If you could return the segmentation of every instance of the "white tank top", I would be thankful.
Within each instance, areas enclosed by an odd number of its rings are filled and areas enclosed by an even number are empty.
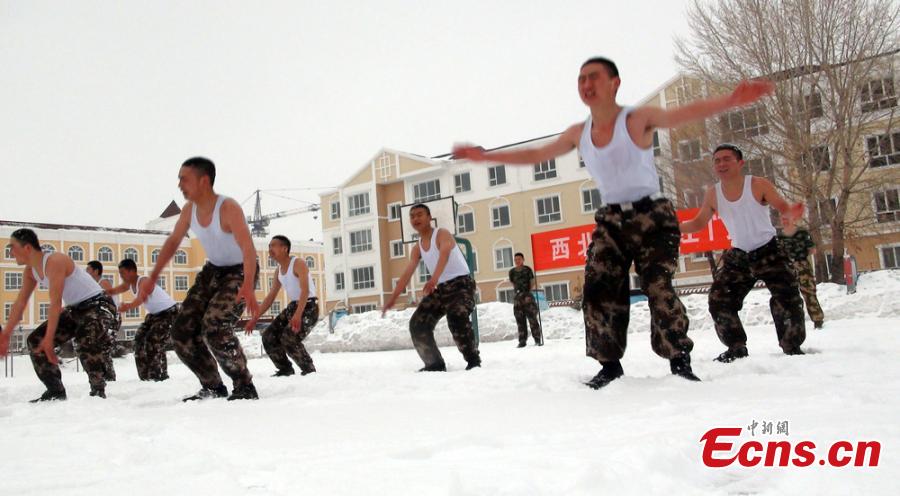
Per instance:
[[[143,304],[146,311],[150,314],[156,314],[169,309],[176,304],[174,300],[163,289],[157,285],[154,285],[154,289],[151,293],[145,300]],[[137,289],[140,285],[140,281],[145,277],[139,277],[136,286],[130,288],[133,295],[135,298],[139,295]]]
[[[458,244],[451,252],[443,272],[439,278],[438,283],[442,283],[457,277],[470,274],[467,262]],[[422,245],[421,238],[418,242],[422,258],[426,266],[430,273],[434,272],[439,259],[440,253],[436,246],[437,232],[442,229],[433,229],[430,246],[430,250],[425,250]]]
[[[769,207],[761,204],[754,198],[752,191],[752,175],[745,176],[743,191],[740,198],[734,202],[728,201],[723,194],[721,182],[715,184],[717,198],[718,214],[725,224],[732,242],[732,246],[748,252],[756,249],[768,243],[776,234],[776,230],[772,224],[770,218]]]
[[[243,263],[243,255],[239,246],[236,241],[233,233],[226,233],[221,229],[220,216],[221,204],[228,198],[223,195],[218,195],[210,224],[206,227],[202,227],[197,218],[197,204],[192,205],[191,229],[200,241],[207,255],[209,262],[216,266],[222,267],[235,265]]]
[[[592,117],[587,117],[579,143],[579,150],[586,167],[597,185],[603,203],[617,203],[632,202],[648,196],[660,193],[659,179],[654,160],[652,148],[644,149],[638,147],[630,137],[626,123],[627,116],[634,108],[623,108],[617,116],[612,137],[609,144],[601,148],[595,147],[591,139]]]
[[[72,306],[80,303],[103,292],[103,290],[97,282],[84,270],[75,265],[73,272],[64,279],[64,285],[62,293],[63,304],[67,306]],[[48,257],[52,254],[48,252],[43,254],[42,265],[43,278],[38,273],[35,267],[31,268],[33,276],[37,282],[45,287],[49,288],[49,280],[46,276],[46,265]]]
[[[290,302],[299,301],[301,290],[299,278],[294,273],[294,264],[299,260],[295,257],[291,257],[286,273],[281,273],[280,266],[277,270],[278,279],[282,286],[285,290]],[[308,282],[308,287],[309,291],[308,298],[317,297],[316,292],[316,287],[311,273],[307,272]]]

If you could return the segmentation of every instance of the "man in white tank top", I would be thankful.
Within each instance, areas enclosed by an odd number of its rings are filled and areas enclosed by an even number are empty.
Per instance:
[[[789,355],[804,354],[799,347],[805,339],[805,325],[800,294],[790,260],[777,242],[776,231],[771,222],[769,206],[778,210],[785,227],[792,226],[803,213],[803,203],[789,204],[767,179],[743,174],[743,153],[736,145],[720,144],[714,152],[714,171],[721,181],[707,190],[699,212],[694,218],[681,224],[681,231],[685,233],[696,232],[706,227],[713,214],[717,213],[724,222],[731,238],[733,247],[724,253],[709,293],[709,308],[720,341],[729,348],[715,360],[726,363],[748,356],[746,344],[747,338],[738,314],[743,305],[743,300],[759,279],[763,280],[771,293],[770,306],[779,343],[784,352]]]
[[[144,292],[140,287],[139,283],[144,277],[138,275],[137,266],[132,259],[123,259],[117,267],[122,283],[116,287],[108,289],[106,294],[115,295],[130,291],[133,297],[131,301],[120,304],[119,308],[120,314],[143,305],[146,311],[145,319],[136,332],[134,338],[134,357],[139,379],[143,381],[163,381],[168,379],[166,349],[171,342],[170,331],[178,312],[179,305],[160,286],[155,285],[151,293]]]
[[[476,285],[464,256],[450,232],[445,229],[433,227],[430,209],[423,203],[412,207],[409,213],[411,225],[419,235],[419,240],[412,248],[409,262],[383,309],[382,315],[392,308],[401,292],[406,288],[421,259],[432,276],[422,289],[423,296],[410,320],[409,327],[412,341],[417,352],[425,365],[420,371],[446,371],[446,365],[434,339],[434,329],[439,320],[446,315],[449,329],[457,347],[467,363],[466,371],[482,365],[470,318],[475,305]]]
[[[113,357],[115,350],[118,346],[116,340],[118,332],[121,327],[121,315],[116,311],[116,319],[113,327],[107,330],[107,341],[105,349],[104,358],[106,366],[106,374],[105,379],[109,382],[117,380],[114,368]],[[109,296],[107,291],[113,287],[108,280],[102,278],[103,270],[103,264],[97,260],[93,260],[88,262],[85,268],[85,272],[92,277]],[[117,304],[115,297],[110,297],[114,309]]]
[[[182,305],[171,331],[175,351],[181,360],[199,379],[202,389],[196,394],[183,399],[186,401],[223,397],[229,395],[217,368],[217,362],[232,380],[234,388],[229,400],[258,398],[244,353],[234,331],[246,304],[252,319],[259,314],[254,288],[258,274],[255,248],[242,209],[236,201],[217,194],[213,189],[215,178],[215,166],[208,158],[194,157],[184,162],[179,171],[179,186],[187,201],[170,235],[164,243],[150,276],[141,280],[139,285],[143,293],[151,294],[162,270],[166,267],[190,229],[200,241],[209,260],[195,279]]]
[[[604,204],[595,215],[596,226],[587,255],[583,296],[587,355],[599,361],[603,368],[587,385],[598,390],[624,374],[620,361],[625,351],[630,307],[629,270],[633,262],[641,281],[641,288],[648,297],[651,314],[651,346],[658,355],[669,360],[671,373],[692,380],[699,380],[692,372],[689,355],[694,343],[687,337],[688,321],[685,309],[672,285],[672,278],[678,266],[680,235],[673,205],[661,194],[652,152],[653,133],[656,128],[671,128],[707,118],[728,109],[753,102],[772,90],[772,83],[765,81],[743,81],[730,95],[691,102],[683,106],[664,109],[653,107],[623,108],[616,103],[616,94],[621,82],[616,65],[608,59],[596,56],[582,64],[578,80],[579,97],[590,110],[588,120],[573,125],[548,144],[537,148],[490,151],[467,145],[454,147],[454,158],[531,166],[577,149],[600,192]]]
[[[105,374],[104,351],[106,332],[113,325],[115,309],[98,284],[81,269],[77,267],[69,256],[63,253],[43,253],[37,236],[31,229],[23,228],[12,233],[10,244],[17,264],[25,266],[22,279],[22,287],[0,334],[0,356],[7,354],[11,333],[21,320],[23,312],[35,288],[42,283],[48,288],[50,304],[47,321],[38,326],[27,338],[31,359],[37,376],[48,389],[41,397],[31,402],[65,400],[67,396],[62,380],[55,349],[71,339],[75,339],[77,353],[89,378],[91,396],[105,398]]]
[[[259,315],[263,314],[269,309],[283,286],[290,302],[261,334],[265,351],[276,367],[275,377],[289,376],[295,373],[288,356],[301,368],[301,376],[316,372],[313,361],[302,342],[309,334],[318,321],[319,310],[315,286],[308,268],[303,260],[290,255],[291,241],[283,235],[275,235],[269,243],[269,257],[278,263],[278,272],[266,297],[259,308]],[[249,320],[245,328],[247,335],[251,334],[256,325],[258,317]],[[298,311],[300,303],[304,304],[302,310]]]

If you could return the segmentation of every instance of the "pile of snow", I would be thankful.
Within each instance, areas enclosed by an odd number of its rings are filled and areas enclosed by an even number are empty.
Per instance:
[[[390,311],[383,319],[379,311],[349,315],[339,320],[333,334],[329,333],[327,320],[322,320],[304,342],[308,350],[326,352],[399,350],[413,348],[407,327],[414,308],[399,311]],[[877,317],[900,317],[900,271],[885,270],[861,275],[856,294],[846,295],[846,287],[831,283],[819,284],[817,290],[819,300],[828,321]],[[511,304],[493,302],[478,305],[479,334],[481,342],[507,341],[517,339],[517,329]],[[545,339],[581,339],[584,335],[582,311],[560,306],[541,313]],[[770,293],[765,288],[752,291],[747,297],[740,315],[745,326],[772,326],[772,318],[769,306]],[[704,294],[693,294],[681,298],[688,311],[691,331],[713,330],[714,326],[708,310],[708,297]],[[629,332],[649,332],[651,319],[647,301],[631,305]],[[255,332],[253,336],[241,338],[248,356],[261,357],[262,351],[259,334]],[[435,337],[439,346],[453,346],[453,341],[444,318],[436,326]],[[813,328],[808,321],[808,331]]]

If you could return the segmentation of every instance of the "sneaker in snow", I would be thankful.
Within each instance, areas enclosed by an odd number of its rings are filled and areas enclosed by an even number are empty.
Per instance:
[[[229,396],[228,395],[227,387],[223,384],[213,388],[202,388],[197,394],[183,398],[182,402],[195,401],[200,401],[208,399],[221,398]]]

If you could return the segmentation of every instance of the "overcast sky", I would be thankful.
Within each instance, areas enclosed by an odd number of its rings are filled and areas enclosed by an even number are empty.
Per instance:
[[[687,34],[682,0],[640,1],[571,0],[562,2],[455,0],[448,2],[398,1],[74,1],[0,0],[0,219],[141,228],[173,199],[182,203],[176,176],[179,164],[192,155],[208,155],[218,166],[217,190],[243,202],[255,189],[280,190],[263,196],[265,212],[302,206],[298,200],[317,201],[317,189],[340,184],[384,146],[429,156],[447,153],[455,141],[468,141],[491,147],[558,132],[587,115],[575,88],[580,62],[596,54],[615,59],[622,75],[621,104],[640,100],[674,74],[672,37]],[[320,239],[320,223],[307,214],[280,221],[274,227],[295,237]]]

